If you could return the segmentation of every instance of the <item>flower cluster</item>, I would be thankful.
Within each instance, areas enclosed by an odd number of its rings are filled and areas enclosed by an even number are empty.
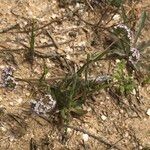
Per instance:
[[[124,29],[127,33],[127,37],[131,40],[132,40],[133,34],[132,32],[126,25],[122,24],[117,24],[119,25],[115,26],[115,29],[119,28]]]
[[[136,48],[131,48],[130,50],[132,54],[131,55],[129,58],[129,60],[132,64],[136,64],[139,60],[140,58],[140,54],[138,49]]]
[[[129,38],[130,42],[130,48],[131,56],[129,56],[129,60],[133,65],[137,63],[138,62],[140,58],[140,54],[138,49],[134,47],[133,48],[133,43],[134,39],[132,31],[125,25],[123,24],[117,24],[119,25],[115,26],[115,28],[121,28],[126,30],[128,38]]]
[[[111,80],[111,77],[108,75],[101,75],[103,76],[99,76],[94,80],[99,83]]]
[[[51,112],[55,107],[56,106],[56,102],[52,97],[50,94],[46,94],[48,95],[44,95],[46,96],[39,99],[41,100],[32,100],[31,103],[31,107],[34,112],[40,115],[48,116],[46,115]]]
[[[13,76],[13,72],[14,72],[13,68],[9,67],[6,67],[6,68],[2,70],[1,77],[2,83],[1,81],[1,85],[0,83],[1,87],[9,88],[14,89],[17,84],[17,82],[16,82],[14,77]]]

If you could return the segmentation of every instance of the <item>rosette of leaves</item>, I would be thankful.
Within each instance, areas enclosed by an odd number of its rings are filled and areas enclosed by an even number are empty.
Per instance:
[[[61,117],[63,121],[68,122],[73,117],[78,117],[83,115],[87,112],[82,108],[82,104],[84,104],[87,97],[92,91],[93,89],[94,91],[95,86],[94,82],[89,81],[81,80],[81,78],[75,74],[70,78],[67,77],[62,81],[56,84],[55,86],[51,87],[51,90],[52,94],[56,100],[57,101],[57,105],[58,109],[60,112],[60,119]]]
[[[76,72],[71,75],[66,76],[64,79],[52,86],[50,88],[51,93],[57,103],[57,107],[60,113],[60,117],[63,121],[67,122],[73,117],[78,117],[83,115],[87,112],[82,108],[83,105],[90,96],[97,91],[109,86],[109,83],[105,80],[101,82],[97,82],[96,80],[90,80],[88,77],[89,70],[88,69],[89,65],[93,62],[96,61],[102,57],[107,52],[103,53],[87,59],[87,63],[86,63]],[[83,77],[84,75],[84,79]]]

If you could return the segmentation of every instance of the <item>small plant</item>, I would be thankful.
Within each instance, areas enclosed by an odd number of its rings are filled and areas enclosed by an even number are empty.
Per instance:
[[[55,86],[51,86],[50,89],[51,92],[57,103],[57,107],[60,112],[60,117],[63,121],[67,122],[74,116],[81,116],[85,114],[86,112],[87,111],[83,110],[82,106],[91,95],[95,93],[94,92],[109,86],[108,82],[106,82],[110,79],[109,76],[103,76],[92,80],[88,78],[88,69],[90,64],[96,61],[97,61],[107,53],[105,52],[104,54],[104,52],[101,54],[96,54],[91,57],[88,56],[87,61],[77,72],[75,72],[70,76],[66,76],[62,81],[58,82]],[[83,77],[84,75],[84,79]]]
[[[125,17],[125,12],[121,12],[124,14],[123,20],[122,23],[119,24],[114,26],[111,32],[112,35],[116,37],[117,41],[117,42],[113,44],[110,48],[112,51],[113,49],[113,53],[119,53],[117,54],[124,57],[124,59],[125,59],[133,65],[135,66],[139,60],[140,59],[140,55],[141,47],[138,45],[142,45],[141,44],[137,44],[138,39],[144,26],[146,19],[146,12],[144,11],[141,16],[141,18],[136,28],[136,32],[133,32],[131,29],[130,25],[127,25],[123,23],[128,21],[126,15]]]
[[[132,76],[128,75],[128,73],[126,71],[126,64],[125,60],[122,60],[118,62],[114,72],[113,79],[115,84],[114,85],[117,91],[117,93],[119,93],[120,95],[124,95],[128,96],[126,95],[131,94],[134,89],[135,89],[136,85]]]
[[[89,81],[81,79],[76,73],[71,77],[66,77],[65,79],[54,86],[51,87],[52,95],[54,95],[55,98],[57,102],[57,106],[59,111],[60,111],[60,115],[62,119],[66,122],[68,122],[72,117],[73,116],[81,116],[87,112],[82,109],[82,106],[85,102],[87,98],[91,93],[94,89],[96,85],[94,85],[94,82]]]

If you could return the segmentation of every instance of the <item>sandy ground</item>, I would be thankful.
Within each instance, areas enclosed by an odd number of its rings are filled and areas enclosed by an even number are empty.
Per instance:
[[[43,48],[39,48],[40,46],[52,43],[51,39],[50,39],[43,34],[39,34],[36,40],[37,51],[54,55],[56,51],[61,54],[66,56],[69,63],[73,62],[81,66],[86,58],[86,54],[103,50],[100,41],[97,40],[97,45],[93,48],[90,43],[92,39],[97,38],[89,26],[72,15],[71,11],[75,12],[80,7],[84,9],[86,8],[83,4],[70,6],[70,11],[63,8],[59,8],[58,1],[54,0],[6,0],[0,0],[0,47],[2,53],[4,48],[10,49],[19,49],[24,48],[21,43],[28,45],[29,34],[23,32],[19,32],[26,28],[32,18],[37,18],[38,26],[41,27],[49,22],[53,22],[47,27],[45,29],[51,32],[58,44],[58,49],[54,46]],[[105,145],[90,137],[85,141],[83,140],[84,134],[81,132],[68,128],[67,131],[67,138],[63,138],[63,129],[57,127],[51,124],[29,111],[29,103],[32,98],[31,88],[27,83],[19,82],[15,90],[0,89],[0,150],[26,150],[30,149],[31,140],[37,144],[39,150],[50,150],[48,149],[61,150],[65,149],[76,150],[82,149],[91,150],[104,150],[106,149]],[[108,142],[117,146],[122,150],[141,149],[145,146],[150,146],[150,118],[146,113],[150,106],[150,86],[146,85],[146,87],[140,87],[141,104],[139,104],[140,112],[140,118],[134,112],[128,113],[116,106],[113,98],[108,95],[104,90],[94,97],[94,102],[87,103],[84,107],[88,112],[81,120],[75,119],[70,124],[75,127],[80,127],[93,134],[104,138]],[[11,66],[15,68],[15,77],[24,79],[35,78],[39,78],[42,72],[43,59],[39,58],[36,58],[32,67],[24,58],[22,51],[18,51],[18,53],[13,53],[15,57],[10,56],[10,51],[3,53],[0,58],[0,71],[7,66]],[[65,62],[62,60],[63,67],[60,67],[59,62],[48,58],[45,61],[49,69],[49,73],[47,74],[47,78],[53,78],[63,76],[67,71]],[[108,63],[102,61],[101,64],[96,64],[97,69],[95,72],[96,75],[100,73],[104,74],[108,73]],[[84,15],[82,10],[79,11],[84,17],[84,19],[90,18],[88,21],[96,20],[88,10]],[[147,0],[138,6],[140,12],[144,7],[148,10],[149,1]],[[148,40],[149,36],[148,22],[147,24],[147,29],[145,29],[143,39]],[[5,33],[1,33],[6,28],[12,27],[14,24],[18,28]],[[148,50],[147,51],[147,55],[149,55]]]

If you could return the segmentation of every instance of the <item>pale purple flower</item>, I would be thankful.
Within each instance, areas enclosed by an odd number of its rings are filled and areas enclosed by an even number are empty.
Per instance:
[[[119,28],[125,29],[127,33],[128,38],[131,40],[132,40],[133,34],[132,32],[126,25],[122,24],[117,24],[119,25],[115,26],[116,29]]]
[[[130,50],[132,53],[132,57],[133,57],[137,60],[141,59],[140,58],[140,54],[138,49],[136,48],[131,48],[131,50]]]
[[[99,83],[107,81],[111,79],[112,78],[108,75],[101,75],[103,76],[99,76],[94,80]]]
[[[47,115],[48,113],[52,111],[55,107],[56,106],[56,102],[52,97],[50,94],[48,94],[38,100],[32,100],[31,103],[31,107],[34,112],[40,115],[48,116]],[[48,102],[43,102],[46,100]]]
[[[1,84],[0,82],[1,87],[10,88],[15,88],[16,84],[17,86],[17,81],[16,83],[15,79],[13,75],[14,69],[10,67],[6,67],[6,68],[2,70],[1,77]]]
[[[139,61],[140,57],[140,53],[138,49],[133,47],[133,48],[130,49],[131,53],[131,56],[129,57],[129,61],[133,63],[134,64],[135,64]]]
[[[134,47],[132,47],[133,45],[134,37],[132,32],[126,25],[122,24],[117,24],[119,25],[115,26],[116,29],[119,28],[125,29],[127,33],[127,35],[130,41],[130,45],[131,49],[130,47],[131,56],[129,56],[129,60],[132,64],[136,64],[139,60],[140,58],[140,54],[138,49]]]

